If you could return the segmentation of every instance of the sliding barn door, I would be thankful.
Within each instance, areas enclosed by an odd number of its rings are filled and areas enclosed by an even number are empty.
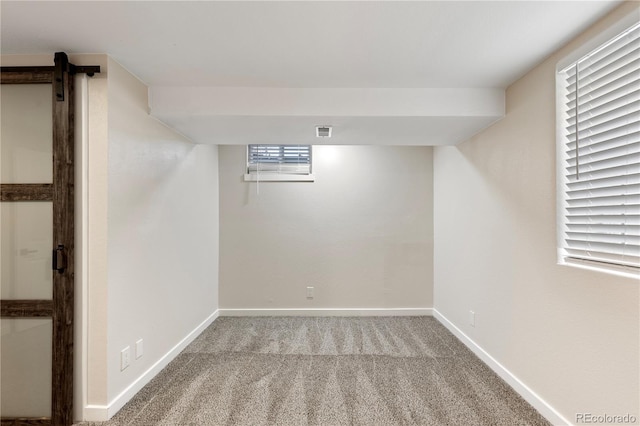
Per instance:
[[[68,425],[72,423],[73,373],[74,200],[73,191],[73,78],[69,72],[65,54],[56,54],[56,67],[2,68],[0,89],[1,109],[0,169],[1,307],[0,413],[2,425],[19,424],[41,424]]]

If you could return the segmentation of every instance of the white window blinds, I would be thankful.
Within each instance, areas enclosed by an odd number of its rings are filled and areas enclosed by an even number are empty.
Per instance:
[[[262,172],[284,174],[311,174],[311,145],[249,145],[248,150],[247,163],[248,173],[255,173]]]
[[[636,25],[560,72],[561,93],[559,119],[562,153],[563,192],[561,252],[565,258],[587,260],[640,268],[640,23]]]

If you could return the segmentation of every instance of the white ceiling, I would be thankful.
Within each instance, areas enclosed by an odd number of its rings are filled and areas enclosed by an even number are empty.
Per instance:
[[[168,86],[284,88],[415,88],[503,89],[620,3],[616,1],[410,1],[352,1],[257,1],[215,1],[63,2],[1,1],[1,48],[3,54],[40,54],[64,51],[70,54],[89,53],[107,53],[154,89]],[[171,111],[163,110],[162,119],[200,143],[243,143],[243,123],[230,119],[227,126],[235,142],[211,139],[225,114],[218,114],[208,129],[202,113],[192,124],[184,114],[176,115],[173,124]],[[428,144],[456,143],[469,136],[468,132],[428,130],[434,115],[427,115],[410,140]],[[293,128],[301,123],[299,117],[281,115],[279,126],[286,141],[287,117]],[[459,124],[472,134],[496,119],[493,115],[476,125]],[[349,118],[336,114],[336,120]],[[366,141],[364,132],[357,139]],[[324,119],[331,119],[332,114],[324,114]]]

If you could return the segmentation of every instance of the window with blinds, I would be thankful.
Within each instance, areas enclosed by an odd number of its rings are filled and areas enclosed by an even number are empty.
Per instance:
[[[637,24],[559,72],[558,77],[559,152],[561,164],[559,168],[562,192],[559,217],[561,223],[559,240],[561,261],[576,260],[636,268],[640,268],[640,24]]]
[[[249,145],[247,156],[247,171],[249,174],[260,173],[265,173],[297,175],[306,175],[311,174],[311,161],[312,157],[310,145]]]

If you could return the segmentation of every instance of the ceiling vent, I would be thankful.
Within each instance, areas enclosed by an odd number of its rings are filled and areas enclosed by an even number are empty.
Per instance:
[[[331,137],[332,131],[332,127],[330,126],[316,126],[316,137]]]

